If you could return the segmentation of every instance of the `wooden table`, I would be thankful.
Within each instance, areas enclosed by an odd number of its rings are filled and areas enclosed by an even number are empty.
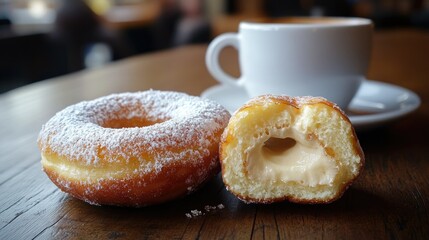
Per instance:
[[[216,83],[209,75],[204,65],[205,45],[190,46],[152,54],[134,57],[94,70],[85,71],[37,83],[0,95],[0,239],[182,239],[217,239],[221,238],[230,239],[287,239],[320,239],[324,238],[359,239],[429,239],[429,233],[429,70],[429,32],[402,29],[377,32],[374,39],[373,56],[368,78],[400,85],[419,93],[423,105],[415,112],[400,120],[381,128],[359,133],[359,137],[366,156],[366,166],[364,172],[340,200],[328,205],[299,205],[286,202],[268,205],[245,204],[226,191],[219,175],[199,191],[185,198],[161,205],[138,209],[92,206],[71,197],[57,189],[41,170],[39,151],[36,145],[36,139],[41,126],[56,112],[71,104],[115,92],[155,89],[183,91],[195,96]],[[235,51],[228,50],[223,53],[221,61],[233,72],[238,73]],[[225,207],[199,217],[188,218],[184,215],[196,209],[203,211],[205,206],[215,206],[222,203]]]

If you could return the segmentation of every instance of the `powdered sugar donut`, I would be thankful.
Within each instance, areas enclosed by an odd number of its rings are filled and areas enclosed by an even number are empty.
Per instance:
[[[99,205],[142,206],[161,203],[190,193],[219,171],[218,152],[220,137],[230,117],[228,111],[218,104],[212,101],[176,92],[147,91],[143,92],[115,94],[70,106],[59,112],[44,125],[39,135],[38,144],[41,152],[43,169],[49,177],[61,190],[89,203]]]

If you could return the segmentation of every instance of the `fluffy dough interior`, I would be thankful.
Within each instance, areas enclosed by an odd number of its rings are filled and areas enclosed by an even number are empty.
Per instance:
[[[243,200],[250,202],[271,202],[280,199],[287,199],[297,202],[328,202],[338,197],[351,181],[357,176],[362,165],[361,156],[357,150],[355,135],[350,123],[339,110],[334,110],[329,104],[315,103],[303,105],[298,108],[292,105],[258,101],[255,105],[250,104],[235,113],[224,133],[221,151],[221,159],[223,179],[228,189]]]

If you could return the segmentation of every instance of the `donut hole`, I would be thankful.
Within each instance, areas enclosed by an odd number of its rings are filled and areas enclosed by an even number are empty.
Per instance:
[[[264,144],[262,149],[263,153],[272,155],[275,154],[281,154],[293,148],[297,143],[293,138],[276,138],[272,137],[267,140]]]
[[[138,128],[145,127],[153,125],[167,121],[169,119],[159,119],[151,120],[142,118],[134,117],[136,118],[124,119],[112,119],[105,121],[101,125],[102,127],[107,128],[121,129],[122,128]]]

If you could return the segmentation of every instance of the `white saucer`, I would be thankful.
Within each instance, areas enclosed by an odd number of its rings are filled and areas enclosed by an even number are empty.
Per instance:
[[[357,130],[361,130],[372,127],[378,126],[390,121],[397,119],[410,113],[418,108],[421,102],[417,94],[407,89],[391,84],[370,80],[366,80],[361,86],[352,102],[346,111],[352,123]],[[222,105],[232,113],[249,100],[246,92],[241,88],[224,85],[216,85],[205,90],[200,96],[216,101]]]

